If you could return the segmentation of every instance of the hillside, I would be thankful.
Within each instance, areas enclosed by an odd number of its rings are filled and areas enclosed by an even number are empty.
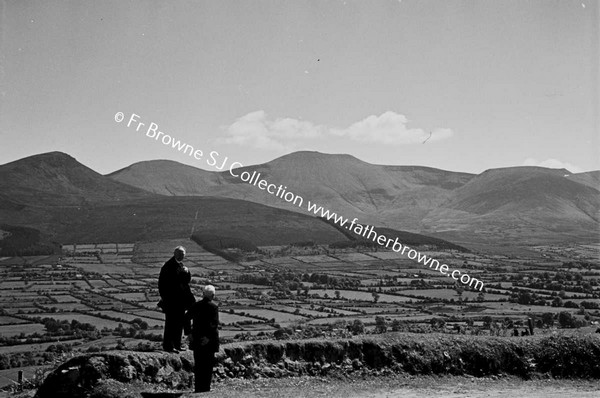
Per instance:
[[[217,173],[207,171],[168,160],[155,160],[136,163],[107,175],[113,180],[137,187],[153,193],[172,196],[196,196],[210,195],[210,188],[222,184],[222,177]]]
[[[233,199],[209,197],[161,197],[83,208],[77,212],[53,212],[53,235],[59,242],[128,242],[166,238],[189,237],[193,230],[215,235],[245,239],[257,245],[278,245],[310,240],[325,244],[346,239],[341,233],[310,216],[257,204]]]
[[[430,231],[440,232],[442,236],[451,236],[455,238],[466,231],[476,231],[482,239],[512,241],[526,238],[531,240],[556,239],[560,237],[583,238],[594,239],[598,230],[598,213],[600,209],[600,192],[586,185],[580,184],[565,176],[571,174],[566,170],[549,169],[537,167],[514,167],[510,168],[487,170],[456,190],[450,199],[427,215],[423,221]]]
[[[598,190],[600,190],[600,171],[591,171],[587,172],[572,174],[568,175],[567,177],[572,180],[588,186]]]
[[[225,198],[203,197],[156,197],[134,200],[75,207],[33,207],[25,206],[22,211],[14,212],[0,211],[4,221],[10,224],[39,229],[43,234],[44,239],[61,243],[86,242],[132,242],[165,238],[189,237],[193,229],[216,235],[246,239],[257,245],[269,245],[286,244],[302,241],[312,240],[322,244],[345,240],[344,236],[335,229],[310,216],[249,202]]]
[[[358,217],[362,222],[416,231],[420,229],[420,220],[430,210],[448,198],[452,190],[465,184],[473,175],[465,173],[458,173],[417,166],[385,166],[369,164],[349,155],[334,155],[303,151],[289,154],[263,164],[236,169],[238,174],[244,171],[255,171],[261,173],[261,177],[273,184],[286,186],[291,191],[347,217]],[[259,189],[231,176],[229,172],[210,172],[171,162],[151,161],[136,164],[108,175],[112,179],[152,192],[163,193],[168,192],[173,195],[210,195],[241,199],[295,211],[305,211]],[[157,174],[151,171],[161,169]]]
[[[598,213],[600,207],[599,172],[572,174],[567,170],[550,169],[538,167],[516,167],[488,170],[478,175],[454,172],[418,166],[386,166],[369,164],[349,155],[301,151],[289,154],[263,164],[238,169],[236,173],[257,171],[266,180],[277,185],[282,184],[295,193],[347,218],[357,217],[363,223],[440,237],[459,243],[473,242],[514,243],[596,240],[600,229]],[[209,195],[241,199],[305,213],[307,208],[299,208],[231,176],[228,171],[218,173],[196,169],[173,162],[156,161],[133,165],[127,168],[136,170],[136,175],[126,169],[110,174],[111,178],[148,191],[175,195],[190,194],[202,196]],[[149,171],[164,168],[155,175]]]
[[[247,240],[251,245],[275,245],[309,241],[324,244],[348,240],[343,233],[306,212],[293,212],[249,201],[206,195],[214,188],[225,186],[243,197],[243,192],[250,192],[255,195],[264,193],[255,187],[245,184],[227,182],[224,174],[211,173],[169,161],[144,162],[113,173],[113,178],[96,173],[66,154],[55,152],[26,158],[0,167],[3,191],[0,200],[0,216],[4,223],[12,226],[30,228],[38,232],[23,235],[36,236],[36,242],[61,243],[84,242],[131,242],[148,239],[186,237],[196,232],[209,236]],[[118,176],[130,178],[154,192],[149,192],[114,180]],[[197,193],[204,192],[204,196],[173,196],[174,193]],[[30,250],[28,243],[19,239],[19,250]],[[278,204],[284,201],[274,198]]]
[[[21,159],[0,166],[0,201],[12,207],[25,204],[32,206],[65,206],[82,205],[110,201],[118,201],[147,198],[155,196],[144,190],[109,179],[83,165],[72,157],[61,152],[50,152]]]
[[[256,171],[264,179],[304,198],[305,204],[300,208],[224,172],[211,172],[165,160],[140,162],[103,177],[64,153],[53,152],[26,158],[0,166],[0,216],[5,224],[39,229],[42,240],[72,238],[79,234],[88,238],[107,239],[111,236],[127,237],[152,235],[146,228],[172,235],[192,228],[189,219],[199,207],[214,209],[205,218],[217,217],[221,222],[212,233],[229,237],[234,230],[238,238],[255,237],[261,242],[269,241],[260,229],[278,225],[279,232],[271,235],[279,242],[297,238],[311,239],[308,224],[303,224],[298,233],[289,232],[286,219],[296,220],[300,216],[314,219],[305,206],[310,201],[350,219],[356,217],[364,224],[438,237],[464,245],[470,242],[509,243],[526,243],[568,241],[592,241],[598,237],[599,226],[600,192],[593,187],[600,173],[596,172],[572,174],[568,171],[535,167],[517,167],[487,170],[477,176],[417,166],[385,166],[369,164],[349,155],[331,155],[314,152],[296,152],[263,164],[239,169],[235,172]],[[250,227],[246,215],[234,209],[249,207],[248,201],[256,206],[265,205],[272,210],[255,210],[262,217],[252,218],[255,227]],[[222,203],[225,198],[242,200],[219,207],[208,203]],[[316,235],[330,242],[333,236],[321,233],[321,225]],[[178,216],[178,205],[186,216]]]
[[[256,244],[284,244],[313,239],[319,242],[328,243],[346,239],[338,231],[305,214],[300,214],[253,203],[223,198],[203,197],[177,197],[158,195],[119,182],[95,172],[65,153],[53,152],[26,158],[0,166],[0,216],[4,222],[11,225],[32,228],[41,232],[36,238],[64,243],[71,242],[129,242],[148,239],[189,236],[193,227],[202,231],[230,237],[249,238]]]

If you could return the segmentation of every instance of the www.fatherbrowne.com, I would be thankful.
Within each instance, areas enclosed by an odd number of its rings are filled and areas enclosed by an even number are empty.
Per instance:
[[[356,217],[348,225],[349,219],[328,210],[307,200],[306,210],[351,231],[356,234],[403,255],[439,272],[444,275],[480,291],[484,288],[483,282],[455,269],[451,271],[449,266],[438,261],[414,249],[400,243],[397,237],[393,239],[376,232],[373,226],[359,224]],[[127,123],[127,127],[134,127],[137,132],[145,132],[146,136],[200,161],[204,158],[204,152],[159,130],[157,124],[153,122],[149,124],[141,122],[139,115],[132,113]],[[231,162],[228,168],[230,175],[265,191],[301,208],[305,202],[303,197],[287,190],[287,186],[272,184],[261,178],[261,173],[244,171],[239,174],[235,173],[244,166],[238,162]],[[206,164],[220,171],[224,170],[228,164],[228,156],[221,163],[218,151],[211,151],[206,159]],[[115,121],[119,123],[126,119],[122,112],[116,112]]]

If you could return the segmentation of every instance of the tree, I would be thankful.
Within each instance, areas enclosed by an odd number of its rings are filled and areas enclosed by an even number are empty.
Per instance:
[[[372,292],[372,296],[374,304],[375,303],[377,303],[380,297],[380,294],[376,292]]]
[[[559,325],[563,328],[570,328],[574,327],[574,320],[573,316],[570,312],[564,311],[563,311],[559,313],[558,319]]]
[[[357,319],[349,326],[350,331],[355,335],[363,334],[365,330],[364,324],[361,320]]]
[[[335,290],[334,295],[335,293],[335,297],[338,301],[340,299],[341,295],[341,294],[339,290]]]
[[[587,301],[582,301],[581,304],[582,307],[586,309],[599,309],[600,307],[600,306],[597,302]]]
[[[455,289],[458,296],[459,305],[460,303],[462,306],[462,297],[464,290],[464,288],[462,286],[458,285],[456,285]]]
[[[8,356],[5,354],[0,354],[0,370],[10,369],[10,362]]]
[[[375,321],[375,329],[377,333],[385,333],[387,329],[387,323],[384,317],[380,316],[376,316]]]
[[[436,329],[441,329],[445,328],[446,323],[444,319],[442,318],[432,318],[430,321],[432,327]]]
[[[555,297],[552,302],[551,306],[554,307],[562,307],[563,305],[563,300],[559,297]]]
[[[489,329],[492,323],[493,319],[491,316],[485,316],[483,319],[483,324],[484,328]]]
[[[283,328],[276,330],[274,333],[274,337],[279,340],[288,338],[293,332],[292,331],[290,328]]]
[[[136,318],[132,320],[132,324],[133,326],[142,330],[147,330],[149,326],[147,322],[142,320],[141,318]]]
[[[398,319],[396,319],[392,321],[390,326],[391,326],[392,331],[400,331],[401,329],[402,324],[401,323]]]
[[[517,301],[519,304],[526,305],[532,304],[534,299],[532,295],[529,291],[520,291],[517,297]]]
[[[554,324],[554,315],[551,313],[543,313],[541,317],[541,322],[542,320],[543,325],[547,325],[548,327],[552,327]]]
[[[563,306],[566,308],[579,308],[579,305],[576,303],[570,300],[567,301],[563,303],[565,304]]]

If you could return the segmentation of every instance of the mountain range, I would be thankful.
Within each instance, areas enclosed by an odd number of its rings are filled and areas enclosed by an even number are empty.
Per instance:
[[[451,192],[471,179],[474,175],[463,173],[455,173],[431,168],[414,166],[382,166],[369,164],[349,155],[332,155],[315,152],[295,152],[264,164],[236,169],[233,173],[240,174],[245,171],[260,173],[262,178],[273,184],[286,186],[289,190],[336,213],[352,219],[356,216],[361,222],[373,223],[417,231],[421,220],[429,210],[438,206],[449,198]],[[306,211],[275,196],[269,194],[232,176],[229,171],[213,172],[201,170],[172,161],[151,161],[137,163],[108,175],[111,179],[152,192],[167,195],[220,196],[241,199],[297,211]]]
[[[600,171],[574,174],[567,170],[538,167],[512,167],[487,170],[478,175],[417,166],[390,166],[369,164],[349,155],[336,155],[305,151],[288,154],[267,163],[234,170],[235,175],[245,171],[258,171],[265,180],[277,185],[282,184],[292,191],[338,214],[351,219],[356,217],[362,222],[403,230],[422,233],[464,243],[474,240],[484,242],[522,242],[523,237],[530,241],[596,241],[599,237]],[[230,171],[212,172],[198,169],[175,162],[162,160],[137,163],[108,175],[113,180],[155,193],[178,196],[185,195],[229,197],[302,212],[307,211],[231,176]]]
[[[488,170],[480,174],[461,173],[418,166],[389,166],[366,163],[352,156],[303,151],[289,154],[263,164],[236,169],[235,173],[256,171],[270,183],[286,186],[288,190],[348,219],[358,218],[360,223],[427,235],[466,245],[471,242],[485,242],[497,244],[520,244],[550,242],[595,242],[599,239],[600,171],[573,174],[567,170],[536,167],[514,167]],[[305,205],[301,208],[232,176],[228,171],[207,171],[172,161],[156,160],[136,163],[107,175],[101,175],[64,153],[52,152],[25,158],[0,166],[0,215],[2,223],[39,229],[47,236],[62,243],[136,240],[188,236],[193,229],[221,236],[232,236],[250,240],[259,245],[280,244],[311,240],[327,243],[348,239],[342,233],[308,212]]]
[[[326,243],[348,240],[343,234],[315,217],[245,201],[220,197],[168,196],[157,194],[119,182],[95,172],[65,153],[53,152],[33,156],[0,166],[0,230],[3,225],[32,228],[41,232],[46,240],[62,243],[111,242],[131,242],[170,238],[188,238],[195,229],[211,235],[247,239],[258,245],[283,244],[311,240]]]

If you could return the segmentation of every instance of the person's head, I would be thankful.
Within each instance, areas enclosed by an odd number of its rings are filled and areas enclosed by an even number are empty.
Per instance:
[[[214,298],[216,290],[214,286],[212,285],[206,285],[203,290],[203,297],[209,299],[207,300],[211,300]]]
[[[177,246],[174,251],[174,256],[177,261],[181,261],[185,257],[186,251],[185,247],[181,246]]]

